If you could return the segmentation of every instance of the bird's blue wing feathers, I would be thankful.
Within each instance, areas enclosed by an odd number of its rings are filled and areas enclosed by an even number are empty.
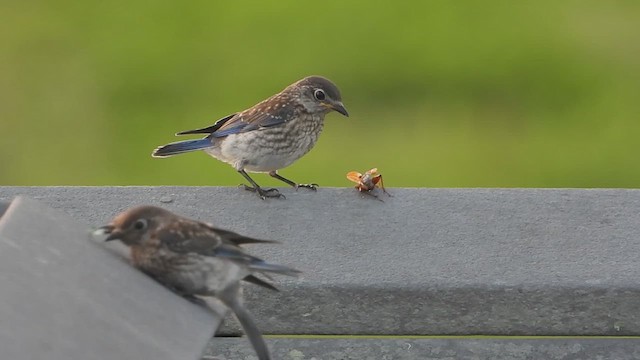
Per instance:
[[[259,258],[250,255],[237,248],[229,247],[223,245],[215,249],[212,255],[217,257],[230,259],[246,263],[250,269],[260,272],[269,272],[292,276],[295,276],[301,272],[286,266],[269,263]]]
[[[284,124],[287,120],[291,118],[293,114],[293,109],[288,106],[269,107],[267,111],[266,103],[261,103],[247,110],[237,114],[211,134],[213,137],[218,138],[227,136],[233,134],[243,133]]]
[[[285,123],[286,119],[281,116],[270,114],[260,114],[260,116],[255,116],[251,118],[246,118],[238,117],[232,120],[224,126],[212,134],[213,137],[218,138],[227,136],[233,134],[243,133],[264,128],[275,126]]]
[[[203,128],[196,129],[184,131],[178,133],[175,135],[201,134],[210,134],[214,132],[224,125],[227,122],[235,116],[238,115],[234,113],[227,116],[215,122],[213,125]]]
[[[285,122],[283,121],[275,121],[274,121],[263,124],[249,123],[243,122],[245,121],[240,121],[229,127],[222,130],[216,132],[212,134],[213,137],[218,138],[228,136],[228,135],[242,133],[251,131],[256,130],[260,128],[264,128],[277,125]]]
[[[212,137],[219,138],[234,134],[246,132],[263,128],[271,127],[285,123],[287,118],[287,112],[283,109],[274,113],[256,113],[258,112],[248,113],[254,109],[251,109],[246,112],[230,115],[219,120],[213,125],[203,128],[179,132],[175,135],[204,134],[211,134]]]
[[[294,108],[289,105],[289,98],[281,93],[276,95],[242,112],[229,115],[217,121],[212,125],[207,127],[179,132],[175,135],[202,134],[211,134],[212,137],[219,138],[234,134],[242,133],[280,125],[284,123],[293,116]]]

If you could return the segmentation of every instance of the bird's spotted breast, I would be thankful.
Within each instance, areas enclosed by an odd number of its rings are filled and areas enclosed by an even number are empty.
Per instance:
[[[283,126],[262,129],[258,131],[229,135],[214,154],[213,150],[209,154],[219,159],[232,164],[237,168],[242,168],[254,172],[269,172],[289,166],[312,149],[318,139],[323,127],[324,114],[311,115],[306,114],[289,119]]]

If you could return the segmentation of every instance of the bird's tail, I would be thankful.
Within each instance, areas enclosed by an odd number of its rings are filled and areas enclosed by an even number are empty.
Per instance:
[[[279,289],[269,282],[257,277],[254,275],[247,275],[243,280],[252,284],[257,285],[270,290],[278,292],[280,290]],[[264,274],[264,276],[268,277],[268,275]],[[273,280],[270,277],[269,280]]]
[[[269,273],[273,273],[297,277],[301,272],[301,271],[282,265],[269,263],[257,257],[247,254],[243,250],[236,246],[221,245],[217,247],[211,255],[216,257],[228,259],[232,261],[237,262],[242,266],[246,266],[252,272]]]
[[[256,352],[259,360],[271,360],[270,352],[259,329],[253,320],[251,315],[241,302],[238,292],[238,285],[229,288],[219,295],[219,299],[234,312],[251,344]]]
[[[301,271],[282,265],[268,263],[264,261],[252,261],[249,265],[250,269],[257,272],[274,273],[290,276],[298,276],[301,272]]]
[[[208,138],[202,138],[204,139],[193,140],[189,140],[171,143],[166,145],[161,146],[155,149],[152,154],[153,157],[166,157],[187,152],[204,149],[213,146],[213,142]]]

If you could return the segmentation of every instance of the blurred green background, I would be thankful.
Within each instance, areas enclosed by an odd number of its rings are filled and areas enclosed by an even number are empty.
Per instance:
[[[230,113],[249,107],[302,77],[313,74],[325,75],[339,85],[351,117],[329,114],[319,143],[307,156],[280,173],[299,182],[316,182],[324,186],[352,186],[344,177],[347,171],[379,167],[388,187],[640,187],[640,1],[414,1],[410,2],[332,1],[248,1],[226,2],[200,1],[0,1],[0,185],[238,185],[243,179],[230,167],[200,152],[163,159],[151,159],[150,152],[158,145],[177,140],[174,132],[205,126]],[[265,175],[255,175],[258,184],[283,186]]]

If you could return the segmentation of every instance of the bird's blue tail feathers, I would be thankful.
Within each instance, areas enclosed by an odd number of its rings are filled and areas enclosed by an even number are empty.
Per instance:
[[[166,157],[174,155],[192,151],[205,149],[209,147],[213,146],[211,139],[207,138],[195,140],[189,140],[171,143],[166,145],[161,146],[155,149],[152,154],[153,157]]]
[[[295,277],[299,275],[301,271],[285,266],[281,265],[273,264],[262,261],[252,261],[249,266],[252,270],[259,272],[275,273],[289,276],[293,276]]]

